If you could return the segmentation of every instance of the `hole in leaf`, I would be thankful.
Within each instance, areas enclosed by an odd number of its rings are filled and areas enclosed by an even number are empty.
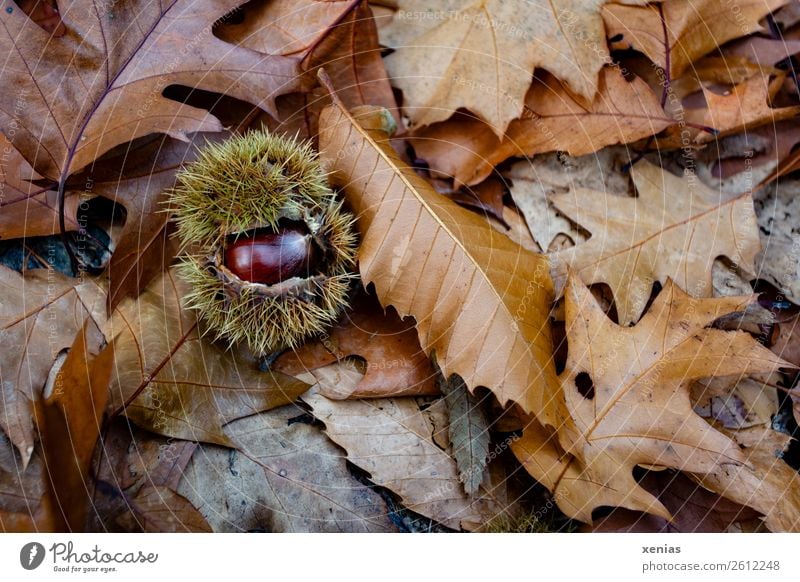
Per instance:
[[[575,379],[575,385],[581,395],[585,398],[592,400],[595,396],[595,391],[593,382],[589,374],[585,372],[580,372]]]

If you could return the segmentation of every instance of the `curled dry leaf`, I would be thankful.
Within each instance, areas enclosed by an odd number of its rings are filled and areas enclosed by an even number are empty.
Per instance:
[[[754,260],[761,247],[751,193],[727,196],[704,185],[693,176],[678,177],[643,160],[630,170],[639,197],[623,198],[589,190],[577,190],[551,197],[553,204],[559,211],[590,231],[592,236],[584,243],[557,253],[554,257],[554,270],[557,287],[563,286],[569,268],[587,284],[607,283],[613,292],[620,323],[626,325],[638,320],[648,302],[654,281],[665,284],[668,277],[694,297],[707,297],[712,293],[712,267],[716,257],[727,256],[744,272],[754,273]]]
[[[202,338],[195,312],[182,308],[182,298],[188,294],[187,285],[171,269],[154,281],[137,299],[124,301],[112,315],[109,327],[105,332],[114,355],[115,366],[110,385],[110,406],[113,414],[122,413],[139,426],[160,434],[186,440],[209,442],[231,447],[237,445],[223,432],[223,426],[233,420],[289,403],[306,390],[307,385],[296,379],[277,372],[260,372],[257,360],[238,347],[230,350]]]
[[[322,112],[320,143],[322,163],[332,172],[331,180],[343,187],[349,203],[356,214],[362,239],[358,257],[361,277],[365,285],[373,284],[381,304],[394,306],[401,317],[414,316],[421,345],[428,355],[434,352],[445,375],[459,374],[472,389],[480,385],[490,388],[502,404],[514,399],[527,411],[539,410],[539,403],[553,390],[555,378],[548,314],[552,288],[546,258],[524,249],[494,230],[485,220],[435,192],[430,185],[399,159],[389,144],[387,134],[378,129],[384,118],[380,111],[363,112],[357,121],[335,97],[334,104]]]
[[[488,124],[489,130],[499,137],[504,134],[511,120],[519,117],[534,68],[543,68],[563,81],[585,102],[591,103],[598,91],[600,70],[609,60],[600,10],[607,0],[573,1],[556,4],[542,0],[492,0],[485,2],[470,0],[447,0],[436,9],[426,0],[400,0],[392,24],[380,30],[382,42],[395,50],[385,61],[393,83],[404,92],[404,112],[410,119],[414,128],[445,120],[460,108],[468,109]],[[622,0],[626,3],[640,4],[634,0]]]
[[[346,384],[325,384],[321,389],[322,394],[332,399],[382,397],[408,395],[438,395],[434,372],[429,358],[420,347],[413,318],[401,319],[393,308],[382,309],[374,296],[360,295],[354,302],[355,308],[320,341],[307,343],[292,352],[287,352],[278,359],[271,369],[293,376],[328,365],[353,355],[365,359],[365,374],[359,383],[352,387]]]
[[[3,298],[0,308],[0,328],[3,345],[14,347],[4,351],[0,361],[0,378],[2,382],[0,404],[0,426],[20,452],[24,467],[30,459],[34,446],[34,429],[32,419],[32,403],[40,398],[40,391],[45,384],[54,361],[59,353],[70,348],[76,335],[88,317],[101,322],[104,318],[104,291],[96,282],[90,281],[81,284],[78,279],[71,279],[52,271],[36,270],[24,275],[0,265],[0,294]]]
[[[220,122],[204,110],[164,98],[163,89],[172,84],[218,92],[245,100],[259,99],[257,105],[274,113],[275,96],[300,88],[295,59],[262,54],[226,43],[213,34],[212,25],[242,3],[238,0],[179,0],[164,6],[143,1],[98,7],[91,0],[75,0],[59,12],[67,33],[62,38],[52,38],[11,2],[3,2],[0,47],[8,58],[3,73],[5,86],[14,87],[14,96],[22,105],[0,112],[1,125],[19,127],[13,136],[5,134],[36,171],[47,179],[63,183],[69,176],[115,146],[151,133],[165,133],[181,141],[189,132],[221,130]]]
[[[759,20],[789,0],[740,0],[735,5],[721,6],[718,0],[671,0],[640,7],[617,4],[608,4],[603,7],[603,17],[608,38],[613,40],[610,47],[618,50],[633,49],[643,53],[654,63],[665,70],[669,67],[669,78],[677,78],[696,60],[730,40],[762,30]]]
[[[512,444],[513,451],[533,477],[551,490],[560,508],[570,516],[590,524],[593,510],[599,506],[624,507],[670,519],[669,510],[632,478],[634,466],[674,468],[703,476],[704,486],[742,504],[749,505],[766,515],[764,508],[720,490],[723,482],[733,489],[751,487],[746,455],[732,439],[712,427],[692,410],[689,382],[712,376],[776,371],[780,366],[790,366],[744,332],[716,330],[707,326],[724,314],[742,311],[755,297],[693,299],[669,280],[640,322],[635,327],[621,327],[610,321],[582,282],[572,276],[566,297],[566,321],[569,350],[565,369],[560,377],[563,400],[556,401],[550,427],[527,426],[522,438]],[[764,500],[775,499],[771,492],[759,497]]]
[[[499,163],[513,156],[530,156],[543,152],[563,151],[576,156],[592,153],[606,146],[631,142],[655,134],[674,123],[664,112],[655,94],[642,79],[627,80],[618,68],[608,67],[601,70],[599,91],[588,106],[581,104],[552,76],[536,78],[527,93],[524,109],[519,118],[511,122],[504,136],[498,137],[480,119],[456,116],[445,122],[431,126],[416,133],[411,141],[418,156],[426,160],[434,170],[455,179],[456,183],[475,184],[485,179]]]
[[[345,456],[317,427],[293,420],[306,412],[296,406],[285,406],[268,412],[237,420],[224,427],[229,440],[240,444],[241,450],[230,450],[206,444],[201,445],[186,470],[177,492],[187,498],[204,515],[214,532],[268,531],[273,532],[386,532],[397,531],[389,517],[386,505],[379,494],[354,478],[346,466]]]

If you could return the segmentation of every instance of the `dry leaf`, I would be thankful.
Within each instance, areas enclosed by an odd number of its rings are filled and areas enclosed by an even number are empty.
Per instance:
[[[453,454],[457,464],[459,479],[468,495],[475,494],[483,481],[490,444],[489,421],[482,407],[482,399],[470,394],[462,379],[455,374],[447,379],[441,378],[439,384],[447,406],[449,439],[452,444]]]
[[[758,225],[762,240],[763,250],[757,258],[757,271],[760,277],[775,285],[781,292],[782,296],[800,305],[800,226],[797,219],[800,214],[800,198],[796,195],[798,183],[796,180],[784,180],[775,188],[767,188],[767,196],[755,202],[755,208],[758,219]]]
[[[523,104],[534,68],[543,68],[563,81],[585,102],[591,103],[598,91],[600,70],[609,60],[600,10],[606,0],[560,2],[557,6],[542,0],[493,0],[486,2],[471,0],[446,0],[435,8],[426,0],[400,0],[392,24],[380,30],[382,42],[397,50],[386,58],[386,67],[393,82],[404,94],[404,111],[414,128],[445,120],[459,108],[466,108],[487,123],[494,134],[501,138],[511,121],[523,114]]]
[[[625,195],[630,187],[627,173],[620,172],[620,168],[630,161],[631,151],[621,148],[605,148],[591,155],[574,157],[554,153],[542,155],[515,164],[503,175],[512,181],[510,192],[515,204],[523,214],[534,238],[541,247],[551,252],[557,250],[558,235],[566,235],[574,245],[584,242],[587,237],[568,220],[555,209],[549,199],[553,195],[585,188],[617,195]]]
[[[291,402],[308,388],[303,382],[277,372],[260,372],[257,360],[238,347],[228,350],[201,337],[195,313],[182,307],[182,298],[188,294],[187,284],[171,270],[156,280],[135,300],[124,301],[112,315],[110,328],[106,333],[114,355],[115,369],[110,388],[110,405],[114,415],[121,413],[140,426],[157,433],[181,439],[214,443],[232,447],[237,445],[223,432],[223,426],[233,420]]]
[[[329,73],[338,96],[349,107],[364,105],[380,105],[391,111],[400,126],[400,117],[394,95],[385,70],[371,9],[367,2],[348,0],[344,2],[322,2],[314,0],[308,3],[314,6],[314,11],[324,12],[335,6],[340,13],[330,29],[310,47],[300,66],[310,75],[322,66]],[[264,121],[271,130],[293,135],[297,134],[304,138],[316,139],[318,132],[318,118],[321,110],[330,102],[323,87],[315,87],[311,92],[284,96],[278,99],[278,119],[268,118]],[[291,20],[306,18],[306,13],[301,9],[297,10],[295,0],[286,0],[282,3],[290,8],[292,16],[286,15]],[[272,2],[261,6],[268,13],[280,4]]]
[[[77,336],[52,385],[45,388],[45,399],[36,406],[36,419],[42,443],[42,457],[48,476],[49,491],[56,517],[56,531],[80,532],[84,530],[86,516],[92,503],[87,493],[91,490],[89,470],[97,440],[101,432],[110,376],[112,372],[112,354],[107,351],[100,352],[102,336],[95,322],[88,320]]]
[[[706,488],[740,504],[749,506],[764,515],[764,523],[772,532],[800,532],[800,475],[781,458],[791,438],[768,427],[761,426],[737,431],[726,431],[738,444],[746,463],[723,466],[715,472],[694,475],[695,479]]]
[[[393,308],[382,309],[374,296],[363,294],[353,299],[354,308],[318,342],[308,342],[294,351],[285,353],[271,368],[276,371],[295,376],[333,363],[351,356],[357,356],[365,359],[365,373],[363,379],[349,392],[346,385],[336,384],[322,390],[322,394],[332,399],[381,397],[408,395],[438,395],[434,372],[429,359],[420,346],[413,318],[400,319]]]
[[[780,75],[771,80],[768,75],[757,75],[735,86],[721,95],[705,88],[703,92],[706,102],[706,110],[687,109],[686,121],[714,128],[720,134],[726,135],[740,132],[746,129],[753,129],[761,125],[777,123],[782,120],[797,117],[800,107],[792,107],[772,108],[769,104],[783,81],[785,75]],[[715,140],[716,136],[703,131],[695,137],[695,142],[703,143]]]
[[[22,275],[0,265],[0,284],[3,300],[0,304],[0,329],[3,345],[14,348],[5,350],[0,362],[0,379],[2,383],[2,398],[0,402],[0,426],[20,452],[24,466],[33,452],[34,436],[32,417],[32,402],[38,400],[53,363],[60,352],[69,348],[88,316],[101,322],[104,314],[104,291],[96,282],[80,283],[79,279],[71,279],[52,271],[38,270]]]
[[[320,124],[321,160],[332,173],[331,179],[343,187],[349,203],[357,215],[361,241],[358,260],[361,277],[365,285],[373,284],[383,305],[393,305],[401,317],[414,316],[421,345],[429,355],[434,352],[445,375],[459,374],[472,390],[478,385],[490,388],[502,404],[514,399],[527,411],[539,410],[538,403],[551,391],[554,382],[548,314],[551,289],[546,258],[525,250],[494,230],[486,221],[433,191],[432,187],[401,161],[389,145],[386,134],[376,129],[364,129],[335,98],[334,104],[323,112]],[[380,126],[381,112],[363,115],[360,123]]]
[[[241,451],[231,450],[205,444],[201,445],[192,460],[177,491],[199,509],[215,532],[269,531],[274,532],[377,532],[396,531],[381,496],[355,479],[348,470],[343,453],[314,426],[290,420],[303,414],[303,410],[293,406],[287,406],[235,421],[225,427],[229,440],[240,443]]]
[[[759,20],[789,0],[739,0],[735,4],[721,5],[718,0],[672,0],[665,2],[641,7],[606,4],[602,11],[608,37],[613,40],[611,47],[618,50],[633,49],[643,53],[654,63],[665,70],[669,67],[669,78],[677,78],[698,58],[712,51],[730,40],[762,30]]]
[[[620,327],[608,319],[589,291],[577,278],[570,278],[566,300],[566,321],[569,349],[566,368],[560,377],[564,402],[556,403],[561,422],[553,423],[563,453],[559,454],[552,433],[537,425],[526,428],[522,438],[511,445],[514,452],[534,478],[551,490],[560,508],[571,517],[590,523],[593,509],[602,506],[620,507],[646,512],[669,519],[670,513],[653,495],[638,485],[631,474],[634,466],[667,467],[709,476],[729,475],[731,485],[746,485],[736,481],[735,475],[748,461],[735,442],[713,428],[693,412],[689,394],[690,381],[722,374],[738,374],[773,371],[788,364],[757,343],[746,332],[728,332],[707,327],[724,314],[741,311],[755,298],[750,297],[694,299],[668,281],[640,322],[634,327]],[[762,509],[707,484],[706,488],[765,513]]]
[[[389,489],[398,495],[403,506],[453,529],[470,528],[485,523],[497,515],[514,511],[498,495],[502,495],[503,483],[483,488],[471,500],[464,492],[455,461],[433,441],[433,427],[422,413],[414,399],[405,398],[353,401],[333,401],[314,393],[308,393],[302,397],[312,408],[314,416],[326,424],[325,432],[332,440],[346,450],[348,460],[369,473],[372,482]]]
[[[718,377],[701,380],[691,384],[691,394],[695,412],[705,418],[711,418],[726,428],[739,429],[762,425],[770,425],[773,416],[777,414],[779,407],[778,395],[774,386],[780,379],[778,374],[765,374],[752,376],[732,377]]]
[[[553,204],[559,211],[590,231],[592,235],[588,241],[554,255],[557,287],[563,286],[569,267],[587,284],[607,283],[613,292],[620,323],[626,325],[639,319],[649,299],[654,281],[665,284],[668,277],[695,298],[712,295],[712,264],[718,256],[727,256],[743,271],[754,273],[754,259],[760,248],[751,194],[727,196],[707,187],[693,176],[678,177],[642,160],[630,170],[638,194],[636,198],[613,197],[601,192],[579,190],[551,197]]]
[[[9,141],[4,134],[0,132],[0,148],[4,152],[0,159],[0,187],[3,193],[3,198],[0,202],[0,238],[4,239],[52,235],[59,231],[59,226],[57,192],[48,187],[41,187],[31,183],[41,179]],[[81,200],[73,192],[65,200],[65,230],[73,231],[78,230],[77,211]]]
[[[488,126],[479,120],[462,116],[417,132],[411,141],[418,156],[426,160],[433,169],[449,177],[454,177],[457,184],[474,184],[486,178],[496,165],[510,157],[531,155],[559,150],[577,156],[592,153],[606,146],[634,141],[655,134],[674,123],[664,112],[656,96],[643,80],[636,78],[628,82],[618,68],[608,67],[601,71],[599,91],[588,107],[576,101],[557,80],[550,76],[535,79],[525,98],[525,107],[520,118],[511,122],[502,140],[495,135]]]
[[[189,132],[221,130],[220,122],[206,111],[165,98],[161,92],[171,84],[218,92],[245,100],[255,100],[264,110],[275,112],[274,100],[277,95],[299,89],[296,60],[287,57],[260,54],[225,42],[213,35],[212,24],[242,3],[237,0],[178,0],[165,7],[147,2],[108,5],[100,9],[90,0],[71,1],[60,13],[66,35],[54,39],[13,5],[2,11],[3,28],[0,32],[0,46],[8,58],[3,71],[3,84],[14,88],[14,95],[22,105],[0,113],[3,123],[21,128],[13,135],[5,134],[39,174],[58,183],[117,145],[157,131],[184,140]]]
[[[698,485],[684,474],[671,471],[649,471],[639,483],[656,496],[673,515],[671,522],[664,518],[619,508],[597,522],[585,531],[600,532],[685,533],[718,533],[736,531],[749,531],[753,529],[752,524],[760,522],[757,512],[710,492]]]
[[[149,485],[144,487],[134,496],[130,500],[132,512],[124,514],[119,520],[119,524],[127,531],[136,531],[161,533],[211,532],[210,526],[201,513],[184,497],[167,487]]]

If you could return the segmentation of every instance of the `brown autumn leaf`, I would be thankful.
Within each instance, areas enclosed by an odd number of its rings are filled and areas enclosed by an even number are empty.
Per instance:
[[[101,322],[104,317],[104,290],[94,281],[81,282],[77,279],[71,279],[53,271],[36,270],[23,275],[0,264],[0,287],[3,300],[0,306],[0,326],[4,345],[9,347],[0,359],[0,378],[2,382],[0,405],[0,426],[20,453],[23,466],[27,465],[33,451],[35,438],[32,417],[32,403],[39,399],[54,361],[60,352],[71,347],[75,337],[88,317]]]
[[[537,77],[527,93],[524,108],[519,118],[512,121],[501,140],[485,123],[471,116],[457,115],[451,119],[416,132],[411,140],[418,157],[426,160],[436,172],[455,178],[457,184],[474,184],[482,181],[492,172],[495,166],[510,157],[519,157],[554,151],[564,151],[576,156],[592,153],[610,145],[632,142],[656,134],[675,122],[664,113],[657,97],[644,81],[638,78],[628,81],[616,67],[605,67],[600,73],[598,92],[588,106],[580,104],[553,76]]]
[[[541,247],[549,252],[554,252],[560,248],[582,243],[587,239],[586,235],[555,209],[550,199],[554,195],[570,192],[575,189],[586,188],[598,191],[626,195],[630,189],[628,175],[619,170],[630,161],[630,150],[621,146],[604,148],[591,155],[573,157],[558,153],[543,154],[516,163],[502,174],[511,181],[510,194],[515,204],[523,214],[534,238]]]
[[[643,160],[630,170],[638,194],[636,198],[611,196],[606,193],[579,189],[552,197],[553,204],[562,213],[591,232],[590,240],[554,254],[554,271],[558,289],[563,287],[569,268],[587,284],[606,283],[612,289],[620,323],[625,326],[638,320],[645,308],[655,281],[665,284],[668,278],[695,297],[711,296],[713,261],[720,256],[727,256],[744,272],[754,272],[754,259],[761,248],[751,194],[725,195],[706,186],[693,176],[679,177]]]
[[[237,420],[224,427],[229,440],[239,443],[241,450],[232,450],[208,444],[201,444],[185,471],[177,491],[201,512],[214,532],[392,532],[398,530],[390,519],[388,509],[380,494],[355,478],[347,467],[345,455],[318,428],[301,420],[308,412],[292,404]]]
[[[349,461],[369,473],[371,481],[392,491],[398,495],[403,506],[453,529],[474,530],[499,515],[514,516],[518,510],[512,496],[508,495],[506,482],[489,480],[471,497],[465,493],[456,462],[434,439],[435,426],[413,398],[389,398],[376,400],[336,401],[328,399],[312,390],[303,396],[303,400],[310,406],[315,417],[325,424],[325,432],[331,440],[346,450]]]
[[[49,492],[56,519],[57,531],[80,532],[84,530],[86,516],[91,506],[91,500],[87,494],[91,489],[90,465],[102,425],[113,361],[111,351],[100,351],[102,336],[96,322],[88,320],[78,334],[52,385],[48,384],[45,389],[45,399],[36,405],[36,418],[42,445],[42,457],[48,477]]]
[[[788,0],[742,0],[734,4],[723,6],[716,0],[672,0],[662,3],[652,3],[646,6],[627,6],[620,4],[605,4],[602,13],[611,48],[619,50],[633,49],[643,53],[654,63],[669,73],[670,78],[677,78],[696,60],[730,40],[763,30],[759,22],[765,16],[788,2]]]
[[[469,110],[488,125],[488,130],[501,138],[512,120],[523,114],[523,105],[534,68],[543,68],[566,83],[571,91],[587,104],[593,102],[600,85],[600,70],[611,60],[606,48],[605,33],[600,12],[607,0],[571,1],[555,4],[541,0],[491,0],[487,2],[472,0],[450,0],[436,7],[424,0],[400,0],[392,24],[380,30],[382,43],[396,50],[386,60],[386,67],[393,82],[404,94],[404,113],[410,118],[412,129],[446,120],[460,107]],[[622,0],[626,3],[641,4],[634,0]]]
[[[307,385],[292,377],[276,372],[261,372],[256,359],[237,346],[229,350],[202,337],[194,311],[182,308],[182,300],[188,293],[187,284],[171,269],[155,280],[136,300],[126,300],[113,312],[106,336],[116,365],[110,384],[110,406],[113,415],[122,414],[141,427],[163,435],[181,439],[214,443],[230,447],[237,446],[223,431],[223,426],[235,419],[289,403],[307,389]]]
[[[800,475],[781,458],[792,437],[775,431],[768,426],[760,426],[736,431],[725,431],[737,444],[746,463],[740,465],[730,465],[709,473],[695,474],[694,478],[704,487],[740,504],[749,506],[763,515],[764,523],[769,530],[775,532],[800,532]]]
[[[130,500],[131,512],[123,514],[117,521],[120,526],[126,531],[137,531],[159,533],[185,533],[189,532],[204,533],[211,533],[211,527],[203,516],[187,499],[171,489],[164,486],[152,485],[145,485]]]
[[[796,106],[774,108],[770,106],[771,100],[784,80],[784,75],[779,75],[772,80],[766,75],[757,75],[733,87],[722,95],[705,88],[703,92],[706,103],[706,109],[686,109],[686,121],[714,128],[720,135],[728,135],[748,129],[754,129],[762,125],[775,123],[796,117],[800,111],[800,107]],[[694,139],[695,143],[704,143],[714,140],[717,136],[704,132],[698,132]]]
[[[398,158],[381,128],[382,113],[374,110],[361,115],[357,121],[334,95],[334,104],[324,111],[320,123],[320,159],[331,173],[331,180],[342,187],[357,217],[361,238],[359,269],[364,286],[373,284],[382,305],[393,305],[401,317],[414,316],[421,345],[428,355],[435,353],[444,375],[459,374],[473,391],[476,386],[487,386],[503,405],[511,399],[528,411],[539,410],[539,403],[554,387],[555,374],[551,356],[551,343],[548,314],[552,288],[546,258],[524,249],[493,229],[485,220],[435,192],[429,184]]]
[[[0,47],[8,59],[2,73],[3,85],[14,88],[12,94],[22,105],[0,113],[3,127],[13,124],[20,129],[8,138],[40,175],[59,183],[117,145],[151,133],[164,133],[182,141],[189,132],[221,130],[220,122],[208,112],[164,97],[161,92],[172,84],[217,92],[255,103],[267,111],[275,112],[274,97],[299,88],[296,59],[273,55],[266,55],[232,45],[213,35],[212,24],[240,5],[240,0],[178,0],[165,6],[141,1],[98,8],[91,0],[74,0],[59,13],[67,34],[60,38],[52,38],[20,10],[3,10]]]
[[[67,185],[67,189],[88,191],[124,205],[126,219],[117,241],[109,266],[109,283],[108,306],[110,312],[124,297],[136,297],[141,290],[170,263],[176,252],[177,241],[169,239],[168,213],[164,212],[165,190],[173,186],[175,174],[183,164],[193,160],[199,145],[219,139],[228,133],[222,132],[218,134],[199,133],[190,135],[183,141],[160,135],[152,135],[118,147],[105,155],[88,169],[71,178]]]
[[[319,341],[307,343],[292,352],[285,352],[271,368],[276,371],[293,376],[331,364],[351,356],[363,358],[365,362],[365,375],[357,385],[351,387],[343,384],[326,385],[322,390],[322,394],[332,399],[422,395],[438,395],[434,372],[430,360],[420,346],[413,318],[401,319],[393,308],[383,309],[373,295],[357,295],[352,302],[355,307]]]
[[[687,476],[679,472],[667,471],[649,471],[639,483],[657,497],[672,514],[672,521],[652,515],[620,508],[616,509],[584,530],[594,532],[687,533],[719,533],[737,531],[750,531],[758,528],[753,526],[760,523],[759,514],[751,509],[719,496],[698,485]]]
[[[378,40],[377,32],[369,4],[362,1],[320,2],[316,0],[310,0],[308,4],[314,13],[327,13],[335,7],[337,16],[326,20],[328,28],[309,32],[305,55],[301,64],[302,70],[311,77],[322,66],[328,72],[338,95],[349,108],[364,105],[380,105],[391,111],[399,126],[401,121],[394,95],[386,73]],[[315,140],[318,133],[318,119],[322,110],[330,101],[325,90],[318,85],[308,92],[281,96],[277,101],[279,117],[262,119],[271,130]],[[295,9],[296,1],[284,2],[289,8],[284,7],[285,18],[292,21],[305,17],[303,11]],[[266,14],[277,9],[278,3],[274,2],[262,5]],[[296,42],[286,47],[296,47]]]
[[[713,428],[692,410],[689,389],[690,381],[717,375],[770,372],[789,365],[754,340],[749,334],[739,331],[724,331],[707,327],[722,315],[744,310],[755,297],[692,298],[669,280],[642,319],[634,327],[622,327],[610,321],[584,284],[576,277],[570,278],[566,298],[566,321],[569,350],[565,371],[560,375],[562,400],[555,402],[560,422],[552,424],[557,434],[536,425],[526,428],[522,438],[512,444],[512,449],[532,476],[551,490],[561,509],[569,516],[591,524],[593,510],[600,506],[623,507],[670,519],[670,512],[656,497],[636,483],[631,473],[635,466],[673,468],[703,476],[705,487],[766,514],[761,504],[754,505],[705,482],[716,478],[734,487],[747,485],[747,479],[735,479],[749,460],[734,441]]]
[[[0,159],[0,187],[4,197],[0,202],[0,238],[5,239],[51,235],[59,231],[59,220],[57,192],[50,187],[36,185],[32,182],[41,179],[14,147],[4,134],[0,132],[0,148],[4,152]],[[70,193],[65,200],[65,226],[68,231],[78,230],[77,211],[81,199],[74,193]]]
[[[26,468],[22,466],[21,459],[14,453],[14,445],[0,431],[0,533],[43,532],[56,531],[56,526],[47,491],[47,476],[38,452],[33,454]]]

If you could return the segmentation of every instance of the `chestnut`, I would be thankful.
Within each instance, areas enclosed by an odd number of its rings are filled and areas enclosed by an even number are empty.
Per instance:
[[[235,275],[245,281],[269,285],[273,285],[294,277],[306,276],[313,265],[316,253],[311,235],[302,228],[294,226],[280,227],[277,232],[257,231],[251,236],[240,236],[227,244],[224,253],[224,265]]]

